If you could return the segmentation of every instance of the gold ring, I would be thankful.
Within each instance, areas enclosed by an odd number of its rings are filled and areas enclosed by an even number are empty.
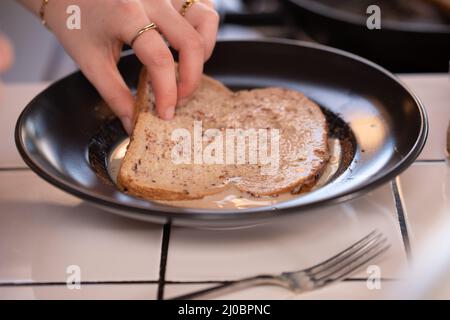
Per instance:
[[[200,0],[186,0],[181,9],[180,14],[183,16],[185,16],[190,8],[197,2]]]
[[[152,30],[157,29],[157,27],[155,23],[150,23],[152,24],[147,25],[138,31],[137,33],[130,43],[130,45],[132,48],[134,44],[138,38],[146,32]]]

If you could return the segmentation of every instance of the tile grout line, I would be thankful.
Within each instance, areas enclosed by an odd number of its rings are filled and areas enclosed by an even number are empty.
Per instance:
[[[400,229],[402,236],[404,247],[406,254],[408,262],[411,262],[411,245],[406,218],[406,211],[399,186],[399,177],[395,178],[397,179],[392,180],[392,191],[394,198],[395,205],[397,213]]]
[[[226,284],[235,282],[237,280],[208,280],[210,281],[205,280],[201,280],[199,281],[165,281],[166,286],[167,285],[191,285],[212,284]],[[370,278],[348,278],[341,281],[345,282],[368,282],[366,281]],[[384,282],[391,282],[400,281],[400,279],[394,278],[382,278],[381,281]]]
[[[171,223],[169,222],[170,223],[165,224],[163,228],[163,233],[161,249],[160,268],[158,287],[157,299],[159,300],[163,300],[164,298],[164,287],[166,283],[165,278],[167,266],[167,262],[169,243],[170,239],[171,227]]]
[[[158,284],[161,282],[157,280],[132,280],[116,281],[83,281],[79,283],[83,286],[108,285],[137,285]],[[0,282],[0,287],[17,287],[60,286],[65,286],[68,284],[65,282],[60,282],[56,281],[54,282]],[[214,284],[224,284],[233,282],[236,280],[211,280],[207,281],[200,280],[198,281],[164,281],[164,285],[191,285]],[[365,282],[369,279],[363,278],[349,278],[342,281],[345,282]],[[391,278],[384,278],[380,281],[387,282],[399,281],[399,279]]]
[[[141,284],[158,284],[158,299],[161,300],[164,298],[164,286],[167,284],[198,284],[221,283],[226,283],[230,281],[215,281],[187,282],[180,282],[166,281],[165,279],[167,264],[167,259],[170,236],[171,228],[171,224],[167,223],[163,229],[163,236],[161,250],[159,281],[157,281],[90,281],[80,283],[83,285],[106,285]],[[406,221],[404,204],[402,199],[397,181],[393,179],[392,184],[392,189],[398,217],[399,224],[408,261],[411,261],[411,248],[407,224]],[[17,282],[3,283],[0,282],[0,287],[27,286],[50,286],[67,285],[63,282],[45,282],[15,283]],[[27,171],[31,170],[27,167],[8,167],[4,168],[0,168],[0,172]],[[426,159],[422,160],[417,160],[416,163],[442,163],[446,160],[432,159]],[[351,278],[344,281],[366,281],[366,279],[353,279]]]
[[[444,163],[447,161],[444,159],[418,159],[420,160],[416,160],[415,163]]]
[[[137,284],[135,285],[148,284],[156,284],[160,283],[156,280],[127,280],[123,281],[117,280],[119,281],[84,281],[80,282],[80,285],[85,285],[89,286],[96,285],[130,285]],[[0,282],[0,287],[22,287],[45,286],[65,286],[68,284],[65,282],[57,282],[59,281],[51,282],[34,282]]]
[[[6,172],[23,171],[31,171],[31,169],[27,167],[0,167],[0,172]]]

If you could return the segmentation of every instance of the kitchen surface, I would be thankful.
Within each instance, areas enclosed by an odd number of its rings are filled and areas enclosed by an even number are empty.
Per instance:
[[[428,115],[429,131],[425,146],[413,164],[398,176],[372,190],[353,199],[311,210],[299,209],[296,213],[272,218],[268,221],[237,228],[189,228],[168,224],[160,225],[131,219],[117,215],[62,191],[37,176],[26,164],[17,150],[14,139],[16,121],[27,104],[57,79],[75,70],[75,65],[53,38],[49,37],[36,19],[36,36],[47,44],[48,49],[38,63],[33,60],[33,67],[28,67],[29,60],[25,55],[29,39],[14,33],[15,23],[4,9],[28,15],[11,1],[4,1],[0,15],[2,31],[9,35],[20,52],[16,59],[16,64],[5,76],[0,98],[0,299],[137,299],[142,300],[169,299],[214,286],[261,274],[277,274],[311,267],[348,247],[374,230],[383,233],[390,245],[387,251],[341,281],[310,292],[295,293],[276,286],[263,285],[222,295],[218,299],[306,300],[311,299],[369,299],[450,298],[447,287],[437,288],[450,278],[450,269],[439,269],[439,276],[423,280],[427,285],[413,285],[408,274],[422,262],[430,240],[450,218],[450,171],[447,159],[447,132],[450,121],[450,77],[447,69],[437,64],[431,66],[400,63],[397,69],[389,68],[422,102]],[[260,39],[273,36],[317,43],[318,39],[296,25],[294,17],[284,19],[286,9],[274,1],[264,1],[265,5],[245,8],[260,11],[256,16],[247,13],[240,1],[230,1],[221,12],[223,19],[219,39]],[[448,261],[448,254],[441,252],[441,263]],[[390,67],[394,60],[385,59]]]
[[[1,114],[3,143],[0,165],[1,202],[0,297],[4,299],[99,299],[144,299],[169,298],[219,283],[262,273],[273,273],[299,269],[315,264],[346,247],[375,229],[382,231],[388,238],[392,247],[377,263],[381,271],[381,289],[369,290],[366,283],[369,275],[365,270],[340,283],[306,294],[297,295],[276,287],[264,286],[222,297],[228,299],[360,299],[381,297],[396,285],[417,253],[416,249],[433,229],[435,223],[447,218],[450,209],[449,194],[449,173],[446,161],[446,130],[450,116],[449,75],[400,75],[401,79],[416,92],[426,105],[430,120],[430,134],[426,147],[417,161],[398,178],[370,193],[350,202],[312,212],[304,212],[263,225],[235,230],[205,230],[153,225],[115,216],[56,189],[35,175],[22,161],[11,138],[13,134],[15,121],[24,105],[49,84],[11,84],[6,86]],[[68,268],[75,265],[81,268],[81,289],[67,289]]]

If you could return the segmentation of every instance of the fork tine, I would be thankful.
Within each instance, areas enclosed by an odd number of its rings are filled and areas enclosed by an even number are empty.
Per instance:
[[[321,287],[322,286],[328,285],[345,279],[370,261],[376,258],[385,252],[391,247],[390,245],[386,245],[374,253],[369,257],[358,264],[337,277],[335,278],[330,278],[322,283]]]
[[[387,244],[387,239],[382,240],[370,246],[355,257],[352,258],[345,261],[345,263],[333,268],[335,270],[328,270],[329,272],[321,277],[317,277],[313,276],[316,281],[328,283],[330,281],[326,279],[340,279],[344,276],[346,276],[350,273],[359,268],[366,263],[389,248],[391,246]]]
[[[378,247],[388,240],[381,235],[368,242],[363,246],[362,246],[341,258],[340,260],[326,267],[321,269],[321,270],[310,273],[310,276],[317,278],[322,278],[324,274],[329,274],[339,270],[353,261],[358,259],[375,248]]]
[[[326,269],[335,264],[338,263],[350,255],[354,254],[358,250],[366,245],[366,243],[371,241],[376,238],[380,237],[382,234],[375,230],[360,240],[349,247],[330,258],[311,267],[303,271],[308,272],[320,272],[316,269]]]

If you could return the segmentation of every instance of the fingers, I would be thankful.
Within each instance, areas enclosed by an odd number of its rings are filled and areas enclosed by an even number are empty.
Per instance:
[[[177,84],[175,72],[175,63],[172,55],[169,49],[159,33],[155,30],[151,30],[142,34],[133,44],[133,48],[140,61],[146,66],[150,79],[155,97],[157,114],[163,119],[168,120],[173,118],[177,101]],[[123,42],[128,43],[134,38],[139,30],[150,23],[150,21],[143,10],[141,13],[129,19],[125,27],[120,30],[120,37]]]
[[[128,134],[131,134],[133,127],[134,99],[128,87],[121,76],[114,62],[108,62],[107,58],[99,54],[99,55],[90,57],[92,58],[91,62],[80,64],[82,71],[89,80],[96,88],[115,114],[119,117],[124,127]]]
[[[203,71],[203,65],[205,61],[205,48],[204,41],[200,35],[169,3],[164,10],[159,10],[157,14],[152,14],[151,2],[146,4],[151,19],[157,24],[159,29],[174,49],[179,52],[179,71],[180,77],[178,87],[178,102],[182,105],[197,89],[201,79]]]
[[[197,3],[186,13],[185,18],[197,31],[202,37],[204,41],[205,47],[205,60],[208,60],[211,56],[213,52],[216,42],[219,23],[220,18],[217,12],[213,8],[212,2],[206,3]],[[175,4],[176,10],[178,8]],[[181,9],[182,2],[180,6]]]
[[[175,64],[171,53],[161,38],[158,44],[149,37],[144,37],[141,42],[137,43],[134,47],[137,56],[147,68],[155,97],[157,113],[163,119],[168,120],[173,119],[177,102],[177,84],[175,72]]]
[[[136,42],[133,47],[137,56],[140,60],[147,68],[155,98],[157,112],[162,119],[169,120],[174,117],[175,109],[177,102],[177,84],[175,70],[175,63],[172,55],[166,44],[158,33],[154,31],[149,31],[144,34]]]
[[[12,47],[8,39],[4,37],[4,36],[0,34],[0,72],[4,72],[5,71],[11,66],[13,59],[13,52]]]
[[[218,25],[218,14],[212,9],[213,3],[209,0],[202,0],[189,9],[186,16],[182,16],[169,0],[159,2],[148,0],[141,1],[122,1],[111,9],[116,17],[115,23],[109,26],[109,31],[117,40],[113,47],[120,41],[129,44],[141,29],[152,22],[157,24],[159,30],[148,30],[140,35],[133,44],[133,48],[140,61],[146,66],[155,96],[156,104],[156,109],[160,117],[167,120],[173,118],[177,103],[182,104],[194,93],[200,83],[203,71],[203,65],[213,51]],[[108,50],[98,50],[98,54],[95,58],[90,55],[88,63],[84,65],[80,64],[85,74],[98,90],[112,109],[120,118],[126,130],[130,133],[132,129],[134,117],[133,113],[134,99],[116,67],[116,57],[109,57]],[[164,37],[179,53],[179,70],[180,78],[177,87],[177,80],[175,70],[175,63],[167,45],[158,31],[162,33]],[[180,9],[184,1],[173,0],[178,2]]]

